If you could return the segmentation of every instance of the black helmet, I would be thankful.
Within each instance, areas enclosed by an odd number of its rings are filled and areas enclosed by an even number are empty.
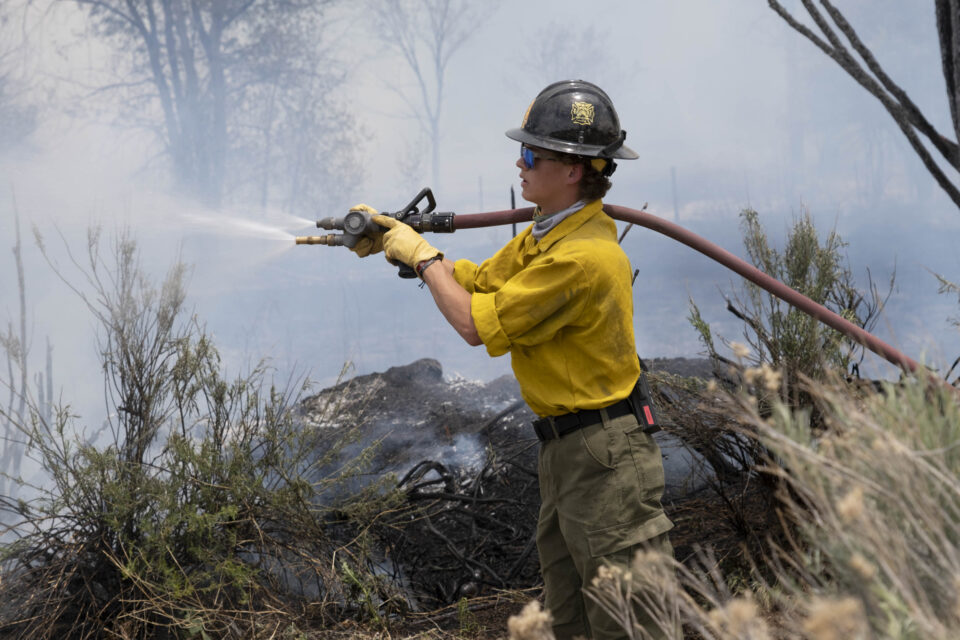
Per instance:
[[[611,101],[605,92],[592,83],[580,80],[553,83],[540,92],[527,109],[520,128],[507,130],[506,135],[511,139],[533,146],[568,154],[599,158],[636,159],[638,154],[623,144],[627,133],[620,128],[619,119]]]

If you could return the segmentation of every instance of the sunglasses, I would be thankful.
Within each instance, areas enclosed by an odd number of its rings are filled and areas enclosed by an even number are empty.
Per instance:
[[[521,146],[521,157],[524,167],[529,170],[534,168],[535,162],[537,159],[541,159],[551,161],[559,161],[559,159],[544,155],[537,152],[523,144]]]

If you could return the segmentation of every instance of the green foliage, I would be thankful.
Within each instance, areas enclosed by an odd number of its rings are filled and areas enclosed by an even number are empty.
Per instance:
[[[370,620],[379,626],[385,626],[384,620],[380,617],[377,594],[374,577],[360,573],[352,567],[344,560],[341,564],[341,572],[344,582],[351,590],[353,599],[359,602],[361,606],[366,612]]]
[[[476,615],[469,609],[469,602],[467,598],[463,597],[457,602],[457,617],[459,625],[459,631],[461,635],[468,636],[475,636],[483,631],[483,627],[478,621]]]
[[[780,395],[796,404],[804,403],[798,384],[801,375],[822,380],[828,371],[845,371],[862,359],[862,347],[836,330],[828,327],[751,282],[746,282],[742,290],[728,298],[728,309],[744,322],[744,337],[749,349],[735,349],[738,359],[748,365],[758,366],[766,364],[782,373]],[[867,293],[859,291],[843,254],[845,243],[834,229],[821,240],[809,212],[795,220],[782,251],[772,246],[756,212],[748,209],[741,213],[743,240],[748,256],[755,267],[862,328],[869,329],[876,321],[883,302],[871,279]],[[728,362],[718,351],[709,325],[702,317],[697,305],[691,300],[690,322],[698,332],[711,357]],[[727,340],[721,339],[728,347],[733,344]]]
[[[19,424],[31,456],[40,463],[49,480],[40,487],[21,487],[32,499],[2,501],[0,508],[15,520],[7,529],[16,539],[0,547],[4,578],[0,585],[0,600],[11,606],[0,610],[0,622],[18,631],[19,637],[206,637],[249,637],[258,629],[289,628],[291,620],[310,603],[326,611],[350,606],[351,589],[373,572],[367,551],[354,541],[395,499],[387,482],[356,491],[351,484],[370,453],[332,467],[342,447],[353,439],[349,429],[328,433],[332,415],[312,416],[308,423],[296,411],[300,388],[277,389],[269,385],[263,365],[236,379],[224,378],[218,353],[196,320],[182,321],[184,267],[176,265],[157,289],[139,269],[134,241],[122,236],[115,245],[115,262],[108,267],[99,255],[99,235],[91,233],[88,278],[94,294],[79,292],[102,326],[99,341],[107,391],[108,417],[105,427],[89,436],[64,407],[49,422],[34,410],[28,422]],[[334,570],[334,557],[351,558],[350,581]],[[376,602],[368,599],[363,617],[379,620]]]

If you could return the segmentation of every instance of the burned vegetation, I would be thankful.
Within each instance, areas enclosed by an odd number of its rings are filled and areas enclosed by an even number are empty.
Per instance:
[[[422,360],[383,373],[361,376],[304,401],[307,419],[313,407],[327,403],[331,397],[340,397],[340,414],[347,420],[363,423],[364,442],[357,442],[358,449],[375,448],[367,477],[394,477],[405,506],[379,521],[372,531],[382,555],[380,569],[404,594],[404,609],[425,612],[490,592],[534,587],[539,580],[534,538],[539,500],[536,466],[537,442],[529,426],[532,415],[521,400],[515,381],[507,376],[486,384],[461,380],[445,380],[439,362]]]
[[[393,476],[401,503],[368,531],[377,549],[377,572],[403,604],[390,610],[407,613],[410,619],[424,619],[465,599],[481,608],[490,596],[527,591],[527,598],[537,596],[540,580],[535,541],[539,496],[537,477],[538,442],[529,423],[535,418],[522,401],[514,378],[506,376],[486,384],[444,378],[439,362],[422,360],[378,374],[360,376],[308,399],[302,404],[307,420],[314,408],[338,402],[338,414],[347,422],[361,424],[364,439],[354,445],[358,451],[373,448],[367,479]],[[759,452],[733,436],[732,425],[700,402],[713,365],[707,360],[659,359],[650,361],[657,404],[665,421],[665,430],[656,436],[663,452],[667,482],[664,501],[668,514],[679,526],[671,533],[679,560],[693,558],[699,545],[717,542],[723,559],[746,563],[741,543],[759,540],[770,527],[772,494],[766,486],[748,481]]]

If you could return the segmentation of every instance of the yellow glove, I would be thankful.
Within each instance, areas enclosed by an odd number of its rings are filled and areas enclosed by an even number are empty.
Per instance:
[[[357,254],[360,258],[383,251],[383,235],[379,234],[374,238],[364,236],[358,240],[354,247],[349,249]],[[377,210],[364,204],[358,204],[350,208],[350,211],[360,211],[365,212],[373,216],[377,216]]]
[[[378,224],[390,229],[382,236],[383,247],[387,260],[393,264],[402,263],[414,268],[421,262],[437,257],[443,258],[443,253],[433,247],[418,233],[410,226],[391,217],[377,214],[373,219]]]

